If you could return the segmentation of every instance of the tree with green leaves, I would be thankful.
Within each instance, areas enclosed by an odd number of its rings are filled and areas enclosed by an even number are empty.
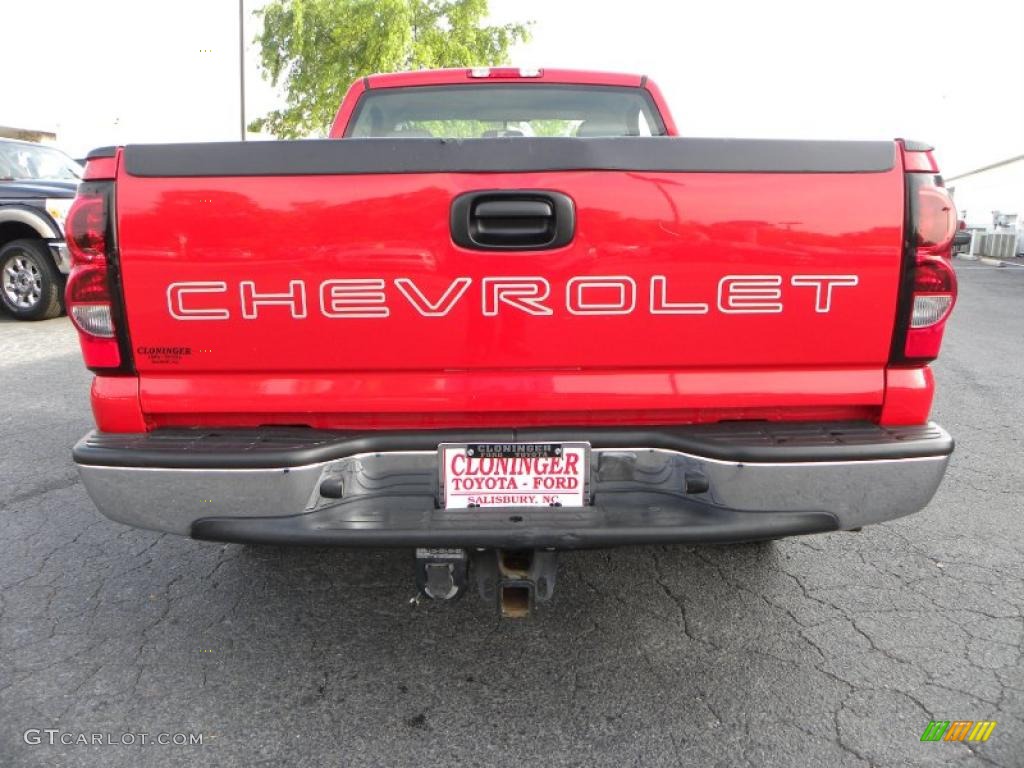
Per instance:
[[[510,46],[528,38],[528,24],[484,25],[488,10],[488,0],[273,0],[255,14],[262,16],[263,28],[255,40],[259,45],[263,72],[273,85],[285,84],[287,106],[249,123],[250,131],[266,130],[281,139],[325,134],[349,85],[358,78],[372,73],[428,68],[496,65],[506,63]]]

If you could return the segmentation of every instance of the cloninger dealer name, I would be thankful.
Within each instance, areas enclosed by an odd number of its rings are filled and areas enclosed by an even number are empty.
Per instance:
[[[564,457],[542,458],[482,458],[470,460],[463,454],[454,454],[447,468],[453,489],[457,491],[498,490],[576,490],[579,486],[578,474],[580,456],[571,453]],[[532,487],[524,488],[520,486],[516,476],[528,482]]]

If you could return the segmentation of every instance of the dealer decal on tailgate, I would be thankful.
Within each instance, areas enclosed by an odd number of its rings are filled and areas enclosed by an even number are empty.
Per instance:
[[[578,507],[586,504],[586,480],[589,464],[588,457],[589,445],[585,443],[504,443],[500,444],[443,444],[439,447],[442,488],[445,508],[509,506],[553,506]]]

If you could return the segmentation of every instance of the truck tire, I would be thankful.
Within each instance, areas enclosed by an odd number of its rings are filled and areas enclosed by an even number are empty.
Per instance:
[[[0,300],[5,308],[16,318],[22,320],[38,320],[56,317],[62,313],[64,280],[56,267],[45,243],[39,240],[21,239],[10,242],[0,249]]]

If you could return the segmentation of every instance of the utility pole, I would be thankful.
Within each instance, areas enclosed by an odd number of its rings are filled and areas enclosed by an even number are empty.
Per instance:
[[[239,0],[239,21],[238,25],[239,33],[239,64],[240,104],[240,139],[244,142],[246,138],[245,95],[245,55],[244,32],[244,0]]]

